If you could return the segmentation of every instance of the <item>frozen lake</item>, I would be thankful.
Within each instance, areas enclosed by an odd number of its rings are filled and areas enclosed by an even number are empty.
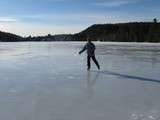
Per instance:
[[[141,44],[133,43],[110,43],[96,42],[97,50],[96,52],[98,60],[101,66],[101,70],[99,72],[92,61],[92,67],[90,73],[86,69],[86,54],[78,55],[78,53],[84,44],[83,42],[38,42],[40,43],[32,42],[20,42],[18,43],[0,43],[0,120],[160,120],[160,44],[153,44],[145,43]]]

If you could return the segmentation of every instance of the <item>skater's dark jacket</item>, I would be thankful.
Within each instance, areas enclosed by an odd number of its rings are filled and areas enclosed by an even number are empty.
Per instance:
[[[87,55],[90,57],[95,56],[95,51],[96,47],[95,46],[92,42],[87,42],[89,43],[86,43],[82,50],[79,52],[80,54],[86,50],[87,50]]]

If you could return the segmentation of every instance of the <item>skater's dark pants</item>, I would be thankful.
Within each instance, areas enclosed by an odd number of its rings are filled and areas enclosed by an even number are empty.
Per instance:
[[[92,59],[98,68],[99,70],[100,67],[98,62],[95,57],[95,55],[91,56],[87,56],[87,65],[89,70],[91,66],[90,64],[90,60],[92,57]]]

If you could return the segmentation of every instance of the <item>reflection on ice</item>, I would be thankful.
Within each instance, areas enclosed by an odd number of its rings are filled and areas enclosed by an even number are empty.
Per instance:
[[[88,92],[90,93],[87,93],[91,96],[90,97],[94,95],[94,91],[96,83],[96,81],[100,80],[99,79],[99,75],[100,75],[98,70],[98,73],[97,71],[95,75],[93,72],[87,71],[87,84]]]

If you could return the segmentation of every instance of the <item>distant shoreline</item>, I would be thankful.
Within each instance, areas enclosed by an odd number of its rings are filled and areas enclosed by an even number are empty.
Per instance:
[[[156,43],[152,42],[116,42],[102,41],[93,41],[94,43],[101,44],[105,44],[103,43],[110,45],[142,45],[151,46],[149,45],[153,46],[151,45],[156,46],[160,46],[160,41],[159,43],[155,42]],[[1,43],[84,43],[87,41],[15,41],[13,42],[0,42]]]
[[[65,34],[53,35],[49,34],[45,36],[34,36],[22,37],[11,33],[3,32],[0,31],[0,42],[26,42],[30,41],[37,42],[41,42],[45,41],[50,42],[57,41],[55,42],[62,41],[86,41],[86,37],[90,37],[93,41],[112,42],[136,42],[138,43],[143,42],[156,43],[160,42],[160,23],[156,22],[134,22],[132,23],[127,23],[107,24],[97,24],[93,25],[82,31],[78,33],[74,34]]]

